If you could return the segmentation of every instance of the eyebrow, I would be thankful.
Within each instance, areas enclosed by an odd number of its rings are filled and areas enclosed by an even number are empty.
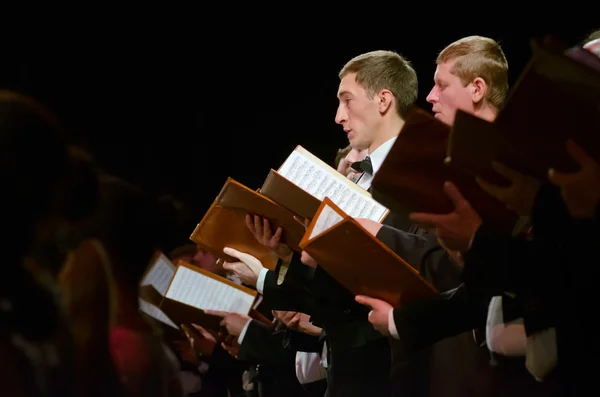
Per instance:
[[[340,98],[344,96],[352,96],[352,94],[348,91],[343,90],[343,91],[338,92],[337,97]]]

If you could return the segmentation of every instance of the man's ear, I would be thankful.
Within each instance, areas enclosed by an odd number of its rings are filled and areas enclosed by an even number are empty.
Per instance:
[[[470,90],[473,103],[478,104],[482,102],[484,98],[488,88],[486,83],[481,77],[477,77],[471,82],[470,86]]]
[[[383,89],[376,96],[379,102],[378,103],[378,108],[380,112],[381,113],[385,113],[393,106],[394,102],[394,97],[390,90],[384,89]]]

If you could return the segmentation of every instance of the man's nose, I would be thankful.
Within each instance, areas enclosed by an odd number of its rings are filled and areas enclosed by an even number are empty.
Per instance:
[[[345,109],[341,106],[339,107],[338,107],[335,118],[335,122],[338,124],[342,124],[343,122],[347,121],[347,115]]]
[[[430,103],[434,103],[438,101],[438,96],[434,89],[432,89],[426,98],[426,101]]]

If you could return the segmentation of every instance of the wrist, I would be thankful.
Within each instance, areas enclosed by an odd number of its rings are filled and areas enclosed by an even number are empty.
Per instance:
[[[288,264],[291,262],[293,255],[293,250],[286,246],[281,248],[280,247],[278,254],[279,258],[282,260],[283,264]]]

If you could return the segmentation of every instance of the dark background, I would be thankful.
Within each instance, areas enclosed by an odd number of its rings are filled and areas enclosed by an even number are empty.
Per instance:
[[[540,19],[503,19],[497,23],[482,21],[476,27],[465,14],[461,23],[436,24],[428,23],[419,28],[406,25],[406,18],[396,26],[362,22],[357,27],[332,19],[327,29],[318,29],[308,21],[295,25],[284,19],[270,25],[251,21],[210,25],[210,16],[196,23],[171,21],[171,28],[160,21],[142,27],[133,23],[122,23],[117,33],[110,23],[90,33],[56,27],[51,34],[37,33],[34,38],[5,50],[1,68],[1,86],[31,95],[54,109],[69,128],[75,139],[90,150],[105,169],[157,193],[170,193],[195,205],[202,211],[207,209],[229,175],[254,189],[261,185],[270,168],[278,168],[298,143],[331,164],[338,149],[348,143],[341,129],[334,121],[337,104],[338,71],[350,58],[363,52],[379,49],[395,50],[411,60],[418,74],[420,87],[418,105],[430,110],[425,98],[431,88],[437,53],[454,40],[472,34],[488,36],[500,41],[510,65],[511,85],[530,56],[529,41],[531,37],[552,33],[569,45],[575,44],[600,24],[547,22]]]

